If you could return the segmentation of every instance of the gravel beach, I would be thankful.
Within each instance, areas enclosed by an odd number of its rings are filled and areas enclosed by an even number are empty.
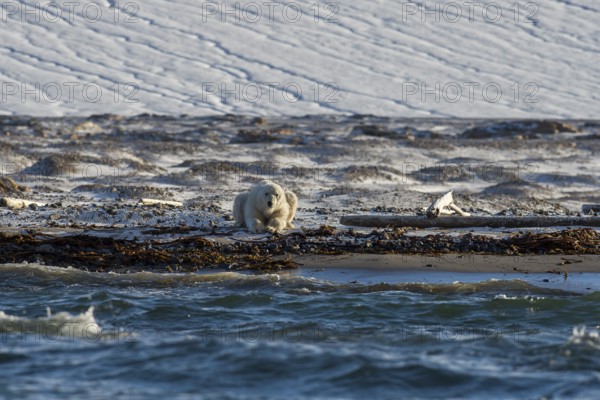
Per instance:
[[[474,216],[582,216],[582,205],[600,203],[598,188],[600,139],[600,123],[593,121],[397,119],[368,116],[314,116],[271,119],[230,115],[219,117],[187,117],[98,115],[87,118],[1,117],[0,122],[0,154],[2,159],[0,224],[3,262],[40,262],[63,266],[74,265],[96,271],[195,271],[207,268],[264,269],[295,268],[302,256],[353,254],[487,254],[509,256],[556,254],[600,254],[600,237],[596,229],[579,227],[439,229],[387,228],[370,229],[340,225],[340,217],[351,214],[384,215],[422,215],[424,208],[447,190],[453,190],[456,203]],[[253,235],[233,225],[231,210],[234,196],[262,179],[271,179],[297,194],[300,200],[294,228],[279,235]],[[170,202],[163,204],[143,203],[142,198]],[[6,199],[22,201],[17,206]]]

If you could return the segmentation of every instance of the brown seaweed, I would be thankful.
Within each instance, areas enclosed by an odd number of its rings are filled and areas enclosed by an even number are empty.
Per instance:
[[[146,237],[142,240],[117,239],[113,237],[100,237],[96,235],[74,234],[58,236],[41,235],[34,232],[19,234],[0,233],[0,263],[38,262],[58,266],[69,266],[92,271],[109,271],[124,272],[142,270],[162,272],[190,272],[213,268],[240,270],[274,271],[295,268],[299,265],[291,256],[296,255],[333,255],[357,253],[386,254],[421,254],[434,255],[444,253],[463,254],[467,253],[476,254],[520,255],[529,254],[600,254],[600,234],[592,229],[585,228],[546,233],[516,233],[504,238],[468,233],[461,236],[434,234],[419,237],[406,235],[405,230],[397,229],[374,230],[367,233],[356,232],[352,229],[342,230],[324,225],[317,229],[311,229],[255,240],[213,239],[210,232],[204,235],[190,234],[191,229],[157,229],[146,232],[151,235],[170,233],[179,235],[174,239],[158,239]]]
[[[38,238],[31,234],[10,235],[0,232],[0,263],[38,262],[58,266],[70,266],[91,271],[126,271],[149,270],[165,272],[192,272],[208,268],[274,270],[294,268],[298,264],[289,259],[278,259],[257,247],[248,252],[239,252],[235,254],[225,254],[221,244],[196,236],[191,236],[168,241],[150,240],[142,241],[108,238],[80,234],[67,236]]]

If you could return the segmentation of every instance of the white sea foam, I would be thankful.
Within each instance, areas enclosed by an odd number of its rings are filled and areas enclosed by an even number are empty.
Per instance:
[[[86,311],[79,314],[72,314],[65,312],[59,312],[53,315],[49,307],[47,310],[47,316],[36,318],[21,317],[8,314],[0,310],[0,331],[4,336],[17,333],[34,335],[42,339],[55,340],[61,338],[79,338],[91,341],[97,341],[102,337],[103,333],[102,327],[96,322],[93,312],[95,308],[91,307]]]
[[[597,327],[589,329],[584,325],[573,327],[572,333],[568,340],[568,343],[579,345],[583,345],[592,347],[600,350],[600,332]]]
[[[494,300],[516,300],[523,299],[532,302],[539,300],[543,300],[544,298],[545,297],[537,296],[533,296],[529,295],[523,296],[509,296],[505,294],[499,294],[495,296],[494,295]]]
[[[505,294],[500,294],[493,297],[495,298],[493,299],[498,300],[514,300],[518,298],[517,296],[508,296]]]
[[[94,343],[104,341],[123,341],[135,339],[138,335],[128,327],[104,327],[99,324],[94,315],[94,307],[90,306],[87,311],[77,314],[72,314],[64,311],[53,313],[49,307],[45,308],[48,314],[44,317],[25,317],[12,315],[0,310],[0,342],[4,343],[12,339],[16,339],[20,341],[50,342],[63,341],[73,341],[77,340]]]

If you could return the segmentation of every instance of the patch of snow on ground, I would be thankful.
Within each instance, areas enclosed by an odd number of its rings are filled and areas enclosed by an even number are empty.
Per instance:
[[[512,0],[468,2],[365,0],[321,3],[310,0],[291,2],[156,0],[117,2],[101,0],[55,1],[2,1],[0,9],[0,79],[2,86],[0,114],[15,115],[57,116],[108,113],[132,115],[142,113],[209,115],[226,113],[260,115],[290,115],[352,113],[412,117],[596,118],[599,104],[600,72],[598,68],[600,4],[594,0],[552,0],[531,2]]]

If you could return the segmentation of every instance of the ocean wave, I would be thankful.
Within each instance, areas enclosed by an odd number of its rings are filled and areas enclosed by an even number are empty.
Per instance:
[[[126,287],[163,287],[207,285],[226,290],[248,290],[271,289],[281,291],[296,295],[311,295],[335,292],[362,294],[401,291],[415,294],[452,295],[488,294],[495,295],[497,300],[507,300],[519,298],[531,301],[541,300],[543,295],[569,295],[574,294],[561,289],[539,287],[521,279],[512,279],[506,280],[490,279],[477,282],[462,282],[458,281],[445,283],[411,282],[395,282],[363,283],[354,280],[340,281],[321,279],[301,275],[302,271],[257,274],[253,273],[226,271],[194,273],[170,273],[138,272],[125,274],[90,272],[70,267],[68,268],[22,263],[24,264],[0,264],[0,286],[9,287],[36,286],[41,287],[79,285],[92,285]]]
[[[477,282],[463,282],[457,281],[450,283],[428,283],[424,282],[390,283],[383,283],[353,287],[348,287],[351,291],[360,292],[399,291],[405,291],[420,294],[447,295],[455,295],[486,294],[498,296],[508,296],[505,298],[520,296],[522,299],[525,296],[540,296],[545,294],[564,295],[573,294],[560,289],[539,287],[520,279],[501,280],[495,279],[489,279]]]
[[[80,339],[93,342],[104,340],[111,340],[124,338],[124,332],[104,329],[99,325],[94,316],[94,307],[89,307],[87,311],[79,314],[71,314],[67,312],[60,312],[53,314],[49,308],[46,309],[48,315],[44,317],[33,318],[10,315],[0,310],[0,331],[3,341],[7,341],[10,336],[17,336],[23,339],[25,335],[32,335],[39,339],[50,340],[54,341]]]
[[[27,281],[32,283],[47,284],[86,284],[123,285],[127,286],[152,284],[157,285],[190,284],[202,282],[216,282],[249,276],[244,274],[235,272],[197,273],[157,273],[144,271],[124,274],[91,272],[71,267],[59,267],[42,265],[34,263],[23,263],[19,264],[0,264],[0,276],[5,283]],[[270,279],[276,281],[278,277]]]

